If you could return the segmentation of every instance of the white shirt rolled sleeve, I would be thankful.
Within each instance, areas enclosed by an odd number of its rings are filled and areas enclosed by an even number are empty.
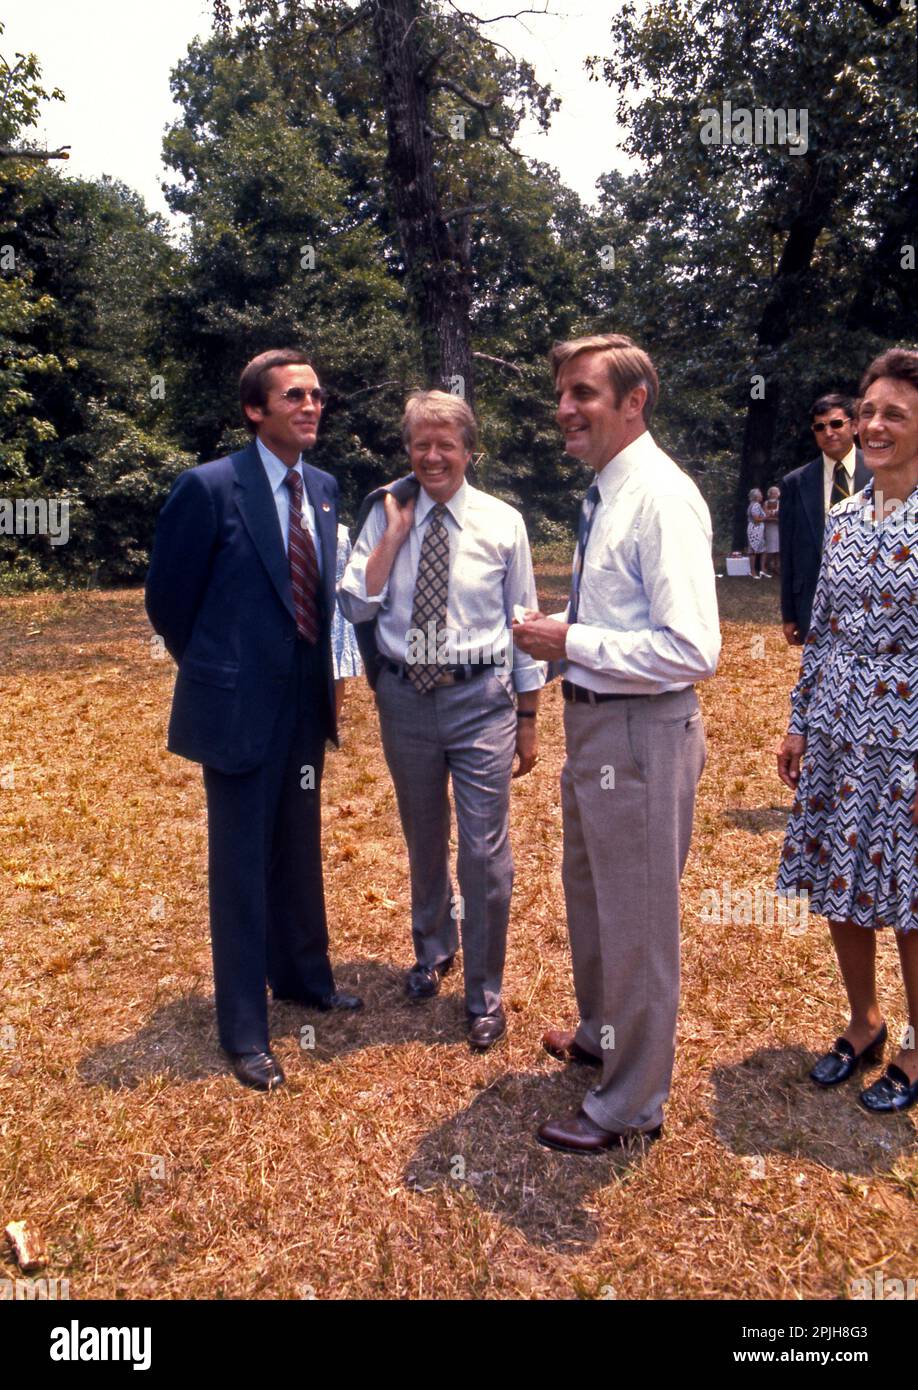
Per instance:
[[[445,522],[450,544],[450,575],[446,627],[453,633],[456,665],[479,659],[482,652],[508,650],[512,657],[512,678],[516,691],[538,690],[545,682],[545,666],[514,646],[510,637],[514,604],[535,610],[537,599],[529,543],[522,517],[513,507],[465,483],[448,503]],[[414,525],[397,554],[388,580],[377,595],[367,594],[366,564],[387,529],[383,501],[374,506],[355,545],[338,592],[340,607],[350,622],[377,621],[376,637],[380,652],[393,662],[405,662],[412,623],[414,590],[421,548],[433,502],[422,488],[415,507]]]
[[[721,642],[711,550],[711,525],[708,509],[694,483],[655,444],[647,432],[603,468],[598,477],[601,499],[588,542],[581,582],[578,621],[569,628],[566,645],[568,680],[598,693],[659,694],[682,689],[715,673]]]

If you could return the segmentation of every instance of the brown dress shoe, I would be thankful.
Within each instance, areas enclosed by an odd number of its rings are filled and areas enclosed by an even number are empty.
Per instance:
[[[593,1154],[624,1146],[634,1137],[650,1141],[657,1139],[662,1131],[662,1125],[650,1131],[623,1133],[605,1130],[598,1125],[581,1109],[576,1115],[563,1119],[544,1123],[537,1132],[538,1141],[547,1147],[564,1152],[583,1154]]]
[[[546,1031],[542,1037],[542,1047],[551,1055],[565,1062],[573,1062],[592,1067],[601,1068],[604,1063],[601,1059],[580,1046],[575,1040],[575,1032],[558,1029]]]

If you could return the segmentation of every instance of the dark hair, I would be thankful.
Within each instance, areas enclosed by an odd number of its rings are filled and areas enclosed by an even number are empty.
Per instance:
[[[290,365],[312,366],[310,359],[302,349],[286,348],[266,351],[251,359],[242,371],[239,383],[240,405],[245,426],[252,435],[257,433],[257,424],[249,419],[245,409],[246,405],[263,410],[266,406],[269,386],[268,375],[272,369]]]
[[[860,383],[859,391],[861,398],[873,383],[881,378],[890,378],[905,381],[918,391],[918,351],[904,348],[892,348],[880,355],[868,366]]]
[[[815,400],[810,410],[810,423],[819,415],[826,414],[834,410],[842,410],[849,420],[854,420],[856,413],[856,403],[851,397],[840,393],[832,393],[821,396]]]

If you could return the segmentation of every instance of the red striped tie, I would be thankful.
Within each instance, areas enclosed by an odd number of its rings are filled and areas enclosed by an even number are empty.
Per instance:
[[[288,550],[293,601],[298,635],[311,643],[316,643],[319,635],[319,620],[317,598],[319,579],[318,563],[312,538],[302,514],[303,484],[298,468],[289,468],[285,480],[290,492],[289,543]]]

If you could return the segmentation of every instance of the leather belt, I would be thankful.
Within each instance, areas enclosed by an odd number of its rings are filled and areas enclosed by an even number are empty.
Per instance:
[[[492,662],[460,665],[452,667],[438,668],[436,682],[437,686],[447,686],[471,680],[481,674],[492,671],[496,668],[496,664]],[[403,680],[408,680],[410,667],[403,663],[396,663],[384,657],[383,665]]]
[[[571,683],[565,679],[562,683],[562,694],[565,701],[572,703],[579,703],[598,704],[610,701],[637,699],[651,699],[656,697],[650,694],[644,695],[637,695],[613,693],[598,693]]]

